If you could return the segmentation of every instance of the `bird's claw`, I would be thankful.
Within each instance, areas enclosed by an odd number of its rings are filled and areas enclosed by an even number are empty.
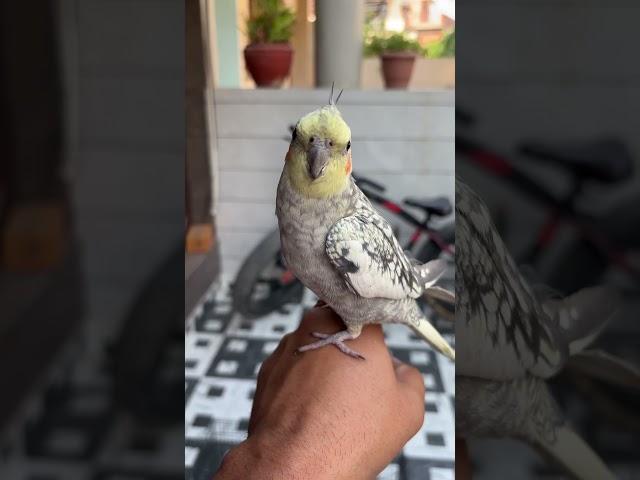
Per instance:
[[[312,332],[311,335],[316,338],[321,339],[325,339],[329,337],[331,335],[318,332]]]
[[[296,352],[300,353],[317,349],[329,345],[333,345],[345,354],[351,357],[364,360],[364,356],[348,347],[343,342],[354,338],[347,330],[331,335],[318,332],[312,332],[311,335],[319,340],[310,344],[298,348]]]

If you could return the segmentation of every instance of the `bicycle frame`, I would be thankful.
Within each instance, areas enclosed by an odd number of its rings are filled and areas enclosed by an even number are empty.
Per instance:
[[[598,231],[590,218],[576,211],[574,204],[576,198],[581,191],[582,184],[575,178],[568,194],[562,198],[558,198],[549,193],[541,183],[535,181],[520,168],[501,154],[497,153],[484,145],[461,135],[456,134],[456,152],[461,153],[479,167],[493,175],[504,179],[537,202],[546,206],[549,210],[547,217],[541,228],[537,233],[535,242],[526,254],[522,256],[521,260],[527,262],[534,262],[538,260],[545,248],[551,244],[562,224],[568,224],[578,231],[580,235],[597,249],[610,263],[619,267],[636,277],[640,278],[640,271],[630,263],[627,257],[627,250],[612,242]]]
[[[431,219],[429,215],[422,221],[400,205],[390,200],[379,193],[372,190],[364,185],[359,185],[359,187],[366,196],[374,203],[403,219],[416,228],[404,247],[405,250],[412,250],[422,237],[425,234],[428,238],[436,243],[441,250],[453,255],[455,250],[455,246],[446,243],[439,233],[430,228],[429,223]],[[356,183],[369,183],[364,179],[360,180],[356,180]]]

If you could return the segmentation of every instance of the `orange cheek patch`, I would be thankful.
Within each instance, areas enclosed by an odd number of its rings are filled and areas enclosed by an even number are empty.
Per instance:
[[[345,172],[348,176],[351,173],[352,169],[352,164],[351,157],[349,157],[345,166]]]
[[[289,160],[291,152],[290,148],[286,153],[284,161],[287,162]]]

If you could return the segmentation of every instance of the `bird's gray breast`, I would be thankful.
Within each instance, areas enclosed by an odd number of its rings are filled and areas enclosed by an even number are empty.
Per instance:
[[[337,272],[330,263],[326,253],[325,243],[328,231],[339,219],[349,214],[349,200],[342,197],[333,197],[326,199],[312,199],[304,198],[289,186],[285,188],[281,185],[278,192],[277,213],[280,231],[283,255],[288,266],[299,279],[319,296],[328,301],[333,297],[344,290],[343,281]]]

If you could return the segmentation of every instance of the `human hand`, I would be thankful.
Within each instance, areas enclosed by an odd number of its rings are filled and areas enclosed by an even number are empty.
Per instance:
[[[284,337],[275,351],[263,364],[259,374],[247,439],[227,454],[217,475],[216,480],[243,479],[333,479],[373,479],[398,454],[403,446],[421,427],[424,417],[424,385],[422,376],[417,369],[394,360],[386,347],[381,327],[377,325],[366,326],[359,338],[348,342],[366,357],[364,361],[348,357],[332,346],[301,354],[295,354],[296,348],[309,342],[311,331],[336,332],[344,328],[340,319],[331,309],[316,307],[305,315],[298,329]]]

